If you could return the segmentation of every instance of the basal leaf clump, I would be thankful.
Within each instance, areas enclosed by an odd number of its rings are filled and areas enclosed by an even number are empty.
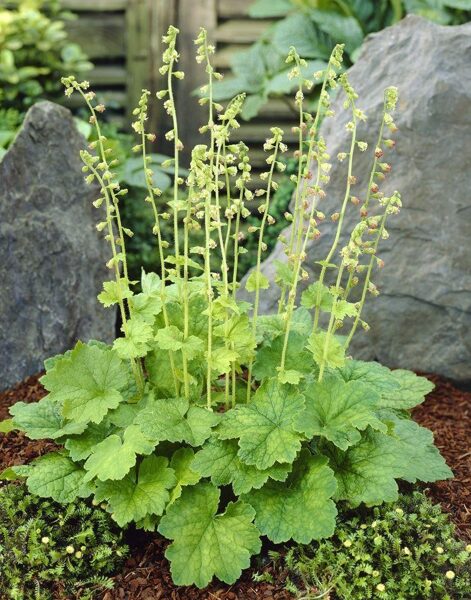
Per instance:
[[[179,167],[182,148],[173,96],[174,81],[185,75],[177,69],[177,30],[171,26],[163,41],[166,45],[161,73],[167,76],[167,87],[157,93],[174,123],[166,138],[174,142],[174,185],[172,202],[163,207],[154,179],[149,146],[157,137],[146,129],[149,93],[144,90],[133,123],[147,187],[146,201],[152,215],[161,276],[143,272],[140,283],[129,280],[125,241],[133,233],[120,222],[120,199],[128,192],[117,183],[113,156],[105,147],[97,114],[105,110],[86,83],[64,78],[66,94],[79,93],[88,106],[98,137],[82,155],[87,182],[97,184],[99,192],[95,205],[101,214],[97,228],[110,244],[110,278],[97,298],[106,307],[118,307],[124,333],[110,346],[92,340],[48,361],[42,381],[49,394],[36,405],[17,404],[12,408],[13,424],[32,438],[54,438],[63,448],[19,469],[31,493],[65,503],[89,495],[105,506],[121,527],[133,522],[139,527],[160,533],[172,541],[167,551],[175,584],[206,586],[214,576],[228,583],[234,582],[261,546],[261,535],[276,543],[292,540],[305,544],[334,534],[338,505],[380,504],[398,499],[398,481],[432,481],[453,475],[433,444],[433,435],[413,422],[408,411],[422,401],[433,385],[410,372],[350,359],[348,346],[358,326],[368,328],[361,315],[367,294],[378,295],[371,276],[383,263],[378,254],[379,242],[387,237],[386,221],[400,211],[401,201],[398,191],[386,197],[379,187],[391,168],[383,156],[395,143],[385,132],[397,130],[392,116],[397,100],[396,88],[387,88],[368,187],[361,199],[355,195],[354,153],[369,150],[357,131],[367,116],[357,106],[357,96],[341,66],[342,46],[336,46],[325,70],[313,75],[322,85],[317,116],[305,112],[304,92],[314,84],[304,76],[306,64],[292,48],[287,59],[290,78],[297,83],[296,104],[299,111],[296,187],[290,233],[281,237],[287,260],[278,263],[275,280],[279,290],[279,309],[276,315],[259,315],[260,295],[277,293],[262,270],[266,232],[274,222],[269,210],[277,173],[285,168],[280,157],[288,151],[281,128],[272,128],[265,144],[267,170],[262,176],[263,186],[252,192],[249,152],[246,144],[230,142],[245,98],[239,95],[224,107],[213,101],[213,83],[222,77],[211,64],[213,50],[203,29],[196,40],[197,58],[209,76],[200,103],[208,108],[208,122],[201,127],[202,143],[192,150],[189,174],[184,180]],[[344,96],[351,144],[337,158],[346,163],[345,196],[330,215],[337,227],[328,256],[319,256],[317,277],[299,297],[300,283],[308,279],[306,248],[320,236],[328,202],[330,158],[319,128],[321,120],[333,117],[329,94],[331,88]],[[237,260],[244,250],[243,222],[256,202],[261,221],[247,230],[257,241],[256,266],[244,284],[251,303],[241,299]],[[344,247],[339,246],[346,213],[359,207],[359,220]],[[160,225],[168,219],[173,223],[175,252],[169,255]],[[205,244],[193,246],[192,233],[199,229]],[[229,249],[234,257],[234,269],[227,268]]]

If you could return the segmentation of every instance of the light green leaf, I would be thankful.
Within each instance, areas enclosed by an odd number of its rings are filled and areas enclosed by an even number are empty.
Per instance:
[[[107,421],[103,421],[98,425],[91,423],[81,435],[69,437],[64,444],[69,453],[71,459],[76,462],[87,459],[92,452],[93,448],[107,437],[110,427]]]
[[[253,369],[253,375],[258,380],[262,380],[278,376],[278,367],[280,366],[284,341],[284,335],[281,335],[263,346],[258,350]],[[299,372],[306,376],[314,372],[315,366],[311,356],[305,349],[306,337],[294,331],[292,331],[289,335],[285,361],[285,370],[289,371],[291,370]]]
[[[226,320],[226,322],[214,328],[214,335],[223,339],[230,345],[231,349],[238,353],[238,360],[248,361],[253,356],[256,346],[256,342],[252,330],[252,325],[247,315],[244,314],[240,315],[235,315]]]
[[[398,489],[395,479],[402,473],[398,463],[398,444],[392,437],[369,429],[363,436],[360,443],[343,451],[332,445],[324,447],[321,452],[329,457],[329,466],[334,470],[338,485],[338,490],[335,496],[337,500],[344,500],[354,507],[363,502],[372,505],[395,501],[398,497]]]
[[[302,294],[301,299],[301,305],[309,309],[314,308],[318,306],[321,311],[330,312],[332,308],[333,301],[333,297],[327,286],[323,285],[318,281],[309,286]]]
[[[41,381],[50,394],[50,400],[62,404],[64,417],[78,423],[101,422],[109,410],[117,407],[123,399],[121,391],[128,383],[128,373],[126,367],[113,350],[83,344],[79,341],[68,358],[61,359],[52,370],[42,377]]]
[[[176,483],[171,493],[170,499],[170,503],[172,503],[181,496],[183,487],[197,484],[201,480],[201,475],[195,471],[192,464],[195,457],[193,449],[189,448],[181,448],[173,453],[170,463],[170,466],[174,471],[176,478]]]
[[[369,426],[378,430],[387,431],[386,426],[375,416],[379,395],[375,390],[367,385],[357,381],[345,382],[333,377],[325,377],[322,382],[310,382],[304,391],[306,403],[305,411],[299,415],[296,421],[296,427],[308,437],[321,436],[327,439],[343,450],[360,441],[361,437],[360,431],[364,430]]]
[[[153,337],[153,332],[152,327],[148,322],[141,318],[136,316],[127,321],[126,326],[122,326],[121,330],[126,333],[124,337],[117,338],[114,342],[113,347],[120,358],[125,359],[131,359],[145,356],[150,349],[149,343]]]
[[[86,423],[67,422],[61,414],[60,405],[51,400],[50,395],[37,402],[30,403],[18,402],[10,408],[10,414],[14,417],[12,422],[14,426],[24,431],[27,437],[34,440],[41,439],[56,439],[63,436],[82,433],[86,428]]]
[[[127,280],[125,278],[121,278],[118,282],[114,280],[103,282],[103,291],[98,295],[98,299],[106,308],[116,304],[121,300],[132,297],[132,292],[129,288]]]
[[[292,284],[293,278],[294,273],[292,268],[287,262],[283,262],[279,260],[274,260],[276,274],[275,277],[275,283],[281,287],[285,286],[289,286]]]
[[[258,388],[250,404],[238,406],[225,413],[217,432],[220,439],[228,439],[239,438],[239,458],[248,465],[254,465],[261,470],[269,468],[277,462],[284,463],[292,463],[300,449],[303,436],[295,430],[294,421],[297,416],[304,408],[304,397],[289,386],[285,386],[274,380],[268,380]]]
[[[282,370],[279,368],[278,375],[278,379],[281,383],[285,383],[295,385],[299,384],[299,383],[304,376],[302,372],[296,370],[290,369],[292,370],[285,370],[287,369]]]
[[[380,406],[384,408],[400,409],[401,410],[412,408],[420,404],[425,400],[425,396],[432,391],[435,387],[433,383],[424,377],[421,377],[410,371],[399,369],[391,372],[392,376],[398,385],[395,389],[385,390],[381,397]]]
[[[357,312],[358,312],[355,304],[348,302],[345,300],[338,300],[333,307],[333,312],[336,319],[342,320],[346,317],[352,317],[356,316]]]
[[[101,481],[122,479],[136,463],[136,458],[138,454],[150,454],[155,447],[155,443],[150,441],[141,431],[139,427],[133,424],[128,427],[124,432],[123,439],[117,434],[110,435],[94,447],[84,466],[87,472],[84,480],[89,481],[96,477]]]
[[[239,352],[225,346],[221,346],[212,350],[210,357],[209,357],[207,352],[205,353],[206,359],[210,364],[213,371],[218,375],[230,372],[232,367],[232,363],[236,362],[239,358]]]
[[[325,365],[329,367],[342,367],[345,362],[345,351],[344,347],[332,333],[329,337],[329,342],[327,352],[325,358]],[[314,359],[319,366],[322,363],[324,358],[325,346],[327,342],[327,334],[323,331],[317,331],[310,336],[307,347],[310,352],[312,352]]]
[[[337,511],[334,503],[331,499],[337,487],[336,479],[333,472],[327,465],[327,458],[319,456],[313,457],[306,450],[294,466],[294,470],[286,483],[269,482],[261,490],[254,490],[243,497],[256,511],[255,522],[261,533],[277,544],[292,539],[299,543],[305,544],[309,543],[314,539],[329,537],[334,533]]]
[[[31,465],[31,469],[28,473],[27,484],[29,492],[38,496],[46,498],[51,498],[57,502],[66,504],[72,502],[78,497],[84,498],[89,496],[93,491],[84,480],[85,470],[77,465],[64,454],[56,452],[47,454],[35,460]]]
[[[161,349],[166,350],[176,351],[181,350],[183,343],[183,332],[173,325],[169,325],[169,326],[159,329],[155,337],[155,339]]]
[[[0,481],[16,481],[23,478],[27,477],[31,469],[30,465],[15,465],[17,466],[8,467],[0,472]]]
[[[264,274],[257,270],[253,270],[248,277],[246,281],[245,287],[248,292],[254,292],[258,289],[269,289],[269,280]]]
[[[171,505],[159,525],[159,532],[167,538],[174,540],[167,549],[165,555],[170,560],[172,577],[175,585],[189,585],[194,584],[200,588],[206,587],[214,576],[228,584],[234,583],[240,576],[242,569],[249,567],[251,555],[259,552],[261,547],[258,530],[252,523],[255,513],[251,506],[243,502],[229,503],[224,514],[217,514],[220,495],[220,491],[211,484],[201,484],[184,489],[181,498]]]
[[[285,481],[291,469],[291,463],[276,464],[266,470],[260,470],[253,466],[244,464],[238,457],[239,448],[236,440],[223,440],[211,439],[195,456],[192,468],[205,477],[210,477],[212,482],[216,487],[231,484],[236,495],[240,495],[248,492],[253,488],[257,489],[263,486],[270,477],[279,481]]]
[[[183,398],[173,398],[171,399],[150,399],[146,406],[136,417],[135,422],[141,429],[144,434],[157,443],[162,441],[177,442],[185,442],[193,446],[200,446],[210,436],[212,428],[220,421],[220,415],[197,406],[190,406],[188,401]]]
[[[149,515],[155,515],[159,516],[163,513],[170,498],[169,490],[175,486],[176,480],[173,470],[168,467],[168,461],[165,457],[152,456],[144,458],[140,466],[136,482],[136,473],[134,468],[124,479],[117,481],[98,482],[95,497],[97,502],[108,501],[112,518],[122,527],[133,521],[138,521]]]
[[[0,421],[0,433],[6,434],[10,432],[15,430],[15,426],[12,419],[4,419],[6,420]]]
[[[373,388],[381,395],[385,393],[390,392],[399,388],[400,384],[389,369],[376,362],[369,362],[353,360],[347,360],[341,368],[334,372],[341,376],[346,381],[359,381]]]

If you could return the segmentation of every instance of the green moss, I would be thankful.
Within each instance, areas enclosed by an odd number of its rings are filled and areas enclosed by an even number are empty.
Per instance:
[[[112,582],[109,578],[121,565],[128,550],[122,539],[122,534],[106,512],[99,507],[92,507],[90,503],[79,501],[65,506],[28,494],[25,486],[11,484],[0,487],[0,598],[18,600],[51,600],[53,591],[61,589],[64,597],[85,600],[92,597],[100,590],[112,588]]]
[[[306,546],[297,546],[290,549],[285,558],[285,562],[290,574],[288,589],[296,593],[304,592],[303,598],[319,597],[319,593],[335,592],[335,598],[349,600],[364,600],[372,598],[380,598],[384,600],[415,600],[429,598],[435,600],[468,600],[471,594],[470,547],[456,538],[454,527],[438,505],[433,505],[422,493],[415,493],[411,496],[401,496],[398,502],[367,510],[363,515],[344,518],[338,525],[333,538]]]

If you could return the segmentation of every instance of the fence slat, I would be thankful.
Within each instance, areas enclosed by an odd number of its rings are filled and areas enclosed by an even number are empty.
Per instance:
[[[129,0],[62,0],[61,5],[64,8],[76,12],[97,12],[120,11],[125,11]]]
[[[272,23],[272,21],[266,20],[246,20],[234,19],[223,23],[215,30],[214,37],[217,42],[234,43],[238,44],[251,43],[257,40],[260,36]]]
[[[101,18],[98,16],[84,16],[72,21],[66,23],[66,28],[70,35],[71,41],[80,44],[90,59],[92,60],[100,58],[116,58],[125,56],[125,22],[124,15],[115,14],[111,14]]]
[[[226,19],[238,17],[248,16],[248,10],[250,6],[254,3],[254,0],[219,0],[217,9],[218,11],[218,16],[223,19]]]

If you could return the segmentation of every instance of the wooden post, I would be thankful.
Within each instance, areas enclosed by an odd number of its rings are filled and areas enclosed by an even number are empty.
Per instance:
[[[127,102],[128,118],[132,117],[131,112],[137,105],[143,89],[148,89],[151,93],[148,127],[148,131],[157,133],[159,142],[158,150],[162,152],[168,151],[168,147],[162,135],[170,125],[160,102],[155,98],[155,92],[161,88],[164,83],[163,79],[159,72],[161,61],[162,44],[161,40],[168,27],[176,19],[176,7],[175,0],[129,0],[127,10],[127,87],[128,91]]]
[[[217,0],[178,0],[178,28],[180,29],[179,44],[180,59],[179,68],[185,72],[185,79],[178,84],[177,107],[179,118],[180,137],[185,147],[184,158],[189,161],[191,148],[202,139],[198,131],[199,127],[207,120],[207,107],[199,107],[198,98],[191,93],[206,81],[205,66],[196,64],[195,57],[196,48],[194,42],[199,32],[200,27],[204,27],[208,32],[208,40],[214,40],[213,35],[217,25]]]

